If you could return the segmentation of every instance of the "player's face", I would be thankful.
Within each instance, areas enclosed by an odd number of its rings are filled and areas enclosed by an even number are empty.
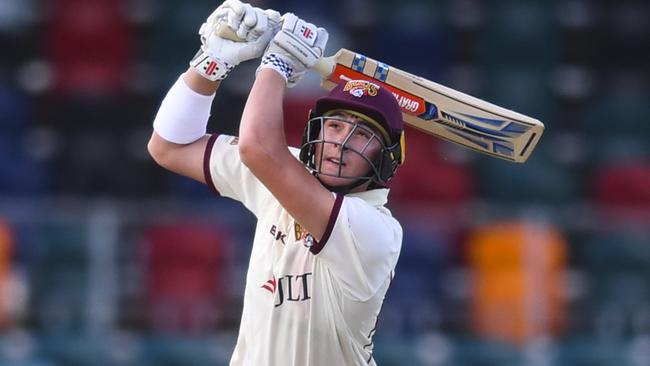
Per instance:
[[[316,150],[315,159],[320,171],[319,176],[322,182],[331,186],[344,186],[352,183],[361,177],[373,176],[373,172],[368,160],[373,162],[377,159],[381,146],[378,134],[365,124],[363,119],[353,115],[343,112],[325,118],[321,137],[324,141]]]

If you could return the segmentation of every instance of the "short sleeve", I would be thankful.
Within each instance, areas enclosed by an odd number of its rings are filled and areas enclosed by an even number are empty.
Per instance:
[[[256,216],[274,199],[270,192],[241,161],[238,146],[238,138],[234,136],[222,135],[212,135],[208,142],[204,156],[203,165],[206,184],[219,195],[231,198],[240,202]]]
[[[335,206],[323,239],[312,246],[312,252],[318,256],[342,283],[347,292],[355,299],[364,301],[375,295],[380,286],[390,277],[395,268],[401,247],[402,239],[402,229],[400,225],[392,216],[356,197],[346,197],[338,195]]]

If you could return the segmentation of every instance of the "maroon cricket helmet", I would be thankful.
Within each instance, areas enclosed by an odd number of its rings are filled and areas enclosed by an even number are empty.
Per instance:
[[[386,145],[393,145],[400,142],[401,134],[404,128],[404,124],[401,110],[397,101],[392,92],[385,88],[374,83],[364,80],[351,80],[347,82],[340,84],[330,91],[328,95],[317,100],[314,111],[314,116],[321,116],[330,111],[340,109],[346,109],[355,111],[363,114],[377,121],[386,131],[390,137],[391,141],[386,141]]]
[[[365,80],[351,80],[337,86],[330,91],[328,95],[317,100],[314,108],[310,114],[310,120],[305,129],[299,158],[312,172],[318,169],[314,160],[315,144],[319,142],[318,134],[319,128],[312,126],[312,122],[317,122],[318,118],[325,116],[328,112],[338,110],[346,110],[362,114],[373,121],[368,121],[376,129],[380,129],[380,135],[388,137],[388,141],[384,141],[378,161],[372,162],[372,168],[374,172],[374,180],[381,184],[388,182],[393,176],[399,166],[403,164],[405,144],[404,139],[404,124],[400,107],[392,92],[386,88]],[[354,184],[362,183],[363,179]]]

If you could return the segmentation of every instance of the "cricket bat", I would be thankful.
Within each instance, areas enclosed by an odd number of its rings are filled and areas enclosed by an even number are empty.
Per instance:
[[[488,155],[514,162],[522,163],[526,161],[536,146],[544,130],[544,124],[538,120],[419,77],[346,49],[340,49],[335,55],[321,58],[313,69],[322,76],[321,86],[328,90],[349,80],[368,80],[391,91],[399,103],[405,123],[423,132],[452,142]],[[217,32],[222,36],[235,40],[236,36],[227,26]]]
[[[313,69],[323,77],[321,87],[329,90],[349,80],[360,79],[371,81],[390,90],[396,98],[402,111],[404,122],[408,125],[428,134],[433,135],[488,155],[519,163],[525,162],[533,151],[544,130],[544,124],[536,119],[504,108],[406,72],[346,49],[340,49],[334,56],[323,57]]]

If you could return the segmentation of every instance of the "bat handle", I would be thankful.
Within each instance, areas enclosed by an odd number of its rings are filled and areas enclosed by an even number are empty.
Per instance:
[[[220,37],[224,39],[227,39],[235,42],[239,42],[243,41],[242,39],[238,37],[236,33],[229,27],[228,27],[226,23],[222,22],[218,23],[216,29],[216,34]]]
[[[313,68],[313,70],[320,74],[325,80],[333,71],[336,63],[335,60],[335,56],[331,56],[327,57],[321,57]]]

